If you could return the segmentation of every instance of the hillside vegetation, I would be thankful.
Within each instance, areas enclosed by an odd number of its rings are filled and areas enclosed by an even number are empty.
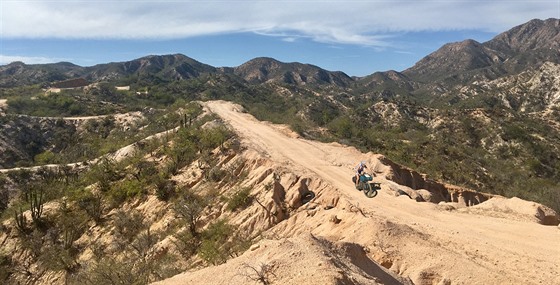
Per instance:
[[[209,115],[202,115],[198,112],[188,123],[181,118],[172,123],[177,129],[137,144],[133,151],[124,156],[104,157],[83,166],[46,166],[33,170],[22,169],[1,174],[2,191],[2,220],[9,220],[2,226],[3,246],[0,268],[0,280],[11,284],[20,282],[49,284],[62,282],[66,284],[143,284],[171,276],[198,264],[201,260],[214,264],[221,263],[231,256],[246,249],[245,237],[232,237],[241,234],[233,229],[226,219],[213,220],[206,216],[213,207],[227,207],[231,212],[246,207],[252,198],[245,188],[235,186],[241,174],[236,168],[226,168],[221,164],[236,152],[224,145],[235,137]],[[155,217],[148,218],[135,207],[139,204],[148,204],[162,209],[156,214],[165,216],[166,223],[155,226]],[[193,176],[195,181],[203,181],[197,192],[176,181],[180,169],[194,167],[180,172]],[[171,237],[178,250],[172,253],[156,252],[155,244]],[[219,188],[232,187],[238,190],[227,192],[230,198],[221,194]],[[243,161],[235,165],[243,166]],[[101,230],[94,233],[92,229]],[[208,220],[199,221],[203,217]]]

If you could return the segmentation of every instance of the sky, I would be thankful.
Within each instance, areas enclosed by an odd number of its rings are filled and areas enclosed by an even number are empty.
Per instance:
[[[364,76],[379,71],[394,70],[401,71],[413,66],[417,61],[447,43],[473,39],[480,42],[488,41],[498,34],[533,19],[560,18],[560,0],[347,0],[161,0],[129,0],[119,1],[97,0],[84,1],[80,0],[0,0],[0,66],[17,60],[29,64],[68,61],[84,67],[102,63],[128,61],[148,55],[183,54],[203,63],[218,67],[234,67],[256,57],[271,57],[283,62],[298,62],[312,64],[331,71],[342,71],[351,76]]]

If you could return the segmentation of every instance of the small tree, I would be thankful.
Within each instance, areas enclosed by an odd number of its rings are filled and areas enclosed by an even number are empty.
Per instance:
[[[85,192],[85,194],[78,198],[77,201],[78,206],[86,212],[89,217],[93,219],[96,224],[99,224],[102,220],[102,216],[104,208],[102,196],[98,194],[93,194],[90,192]]]
[[[146,225],[144,222],[144,218],[140,212],[136,211],[127,212],[123,210],[118,210],[114,217],[114,221],[115,229],[117,233],[123,240],[123,241],[130,242],[143,230],[145,229]]]
[[[253,266],[246,263],[243,263],[238,274],[239,275],[253,281],[257,281],[264,285],[269,285],[271,276],[277,277],[276,276],[273,271],[274,268],[270,265],[265,263],[261,263],[258,265]]]
[[[187,228],[193,237],[198,237],[197,224],[202,215],[203,211],[207,204],[206,200],[200,196],[187,190],[185,190],[174,206],[175,212],[185,221]]]
[[[156,195],[160,201],[168,201],[175,193],[175,185],[173,181],[165,179],[162,175],[157,175],[152,178],[155,180],[154,182],[156,189]]]
[[[90,183],[97,183],[98,187],[101,191],[105,192],[109,190],[112,182],[117,180],[122,177],[120,171],[118,168],[117,164],[113,161],[104,157],[102,160],[93,167],[89,173]]]
[[[158,237],[150,231],[149,227],[146,231],[147,232],[140,233],[134,241],[130,244],[136,255],[142,259],[145,259],[148,253],[156,243],[158,241]]]
[[[227,243],[233,232],[233,228],[228,224],[227,220],[220,220],[208,226],[208,227],[202,234],[202,242],[199,251],[199,255],[208,262],[215,265],[223,263],[231,256],[230,251],[231,244]]]
[[[175,239],[174,243],[178,250],[185,258],[189,258],[196,253],[200,245],[200,239],[193,237],[190,231],[186,230],[187,231],[180,231],[174,235]]]

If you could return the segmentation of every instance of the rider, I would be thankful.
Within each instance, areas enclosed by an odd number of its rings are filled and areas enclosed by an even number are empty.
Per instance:
[[[356,186],[357,188],[360,180],[360,177],[363,173],[365,168],[367,168],[366,162],[365,161],[361,161],[355,168],[356,172]]]

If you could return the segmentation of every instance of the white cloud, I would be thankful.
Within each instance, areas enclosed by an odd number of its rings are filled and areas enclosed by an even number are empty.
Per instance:
[[[64,61],[68,61],[65,59],[56,58],[42,57],[34,57],[24,56],[10,55],[6,55],[0,54],[0,65],[3,65],[18,61],[25,62],[23,63],[30,64],[39,64],[52,63]]]
[[[364,45],[378,47],[390,46],[385,35],[397,32],[471,29],[494,32],[500,32],[535,18],[560,17],[560,5],[558,0],[518,1],[448,0],[444,1],[424,0],[412,1],[408,0],[382,1],[367,0],[335,1],[304,0],[300,1],[266,0],[210,1],[108,1],[7,1],[0,3],[1,16],[0,29],[4,38],[92,38],[96,39],[181,38],[205,35],[244,32],[253,32],[271,35],[280,35],[287,42],[303,37],[321,42]]]

